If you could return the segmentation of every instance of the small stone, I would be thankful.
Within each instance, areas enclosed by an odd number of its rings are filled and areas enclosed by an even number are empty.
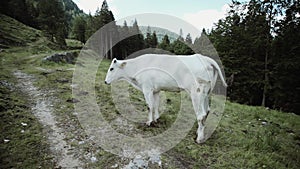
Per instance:
[[[4,139],[4,143],[7,143],[11,141],[8,139]]]
[[[22,127],[23,126],[27,126],[29,124],[21,122]]]
[[[118,164],[114,164],[116,165],[111,166],[111,168],[117,168],[118,166]]]
[[[75,98],[74,98],[67,99],[67,102],[72,103],[76,103],[81,102],[77,99]]]
[[[97,161],[97,158],[95,157],[91,157],[91,162],[93,163]]]

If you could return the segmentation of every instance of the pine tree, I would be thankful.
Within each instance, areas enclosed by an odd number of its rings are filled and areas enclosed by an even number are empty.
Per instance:
[[[114,55],[113,52],[113,44],[118,35],[116,23],[115,25],[115,19],[112,12],[110,11],[107,3],[106,0],[104,0],[102,4],[101,9],[96,11],[95,17],[94,20],[96,30],[101,28],[101,46],[102,50],[100,51],[107,51],[107,53],[104,53],[105,57],[111,59],[112,59]]]
[[[181,28],[179,31],[179,35],[178,40],[180,41],[184,41],[183,34],[183,30]]]
[[[197,53],[207,56],[217,56],[216,50],[215,49],[213,45],[209,39],[208,34],[207,34],[205,29],[203,29],[201,33],[200,37],[197,37],[194,42],[193,47],[194,51]]]
[[[152,44],[151,30],[150,26],[148,26],[147,29],[145,41],[145,48],[147,48],[152,47],[151,42]]]
[[[82,16],[77,16],[73,21],[73,26],[72,31],[75,37],[75,39],[76,39],[82,42],[83,43],[85,43],[86,39],[85,37],[86,33],[86,26],[87,24],[84,17]]]
[[[300,18],[296,15],[299,11],[299,2],[294,1],[289,4],[283,4],[281,8],[286,9],[285,16],[283,20],[278,21],[277,26],[279,26],[277,31],[277,35],[274,40],[273,46],[273,50],[274,56],[270,63],[272,64],[270,78],[270,84],[272,84],[272,87],[270,91],[273,104],[273,107],[287,111],[293,112],[300,115],[300,102],[299,104],[300,96],[300,87],[299,89],[300,84],[299,75],[300,69],[299,67],[300,63],[300,59],[299,55],[300,51],[300,42],[299,44],[300,34],[299,30],[300,28]]]
[[[192,42],[192,38],[190,34],[191,33],[188,33],[185,39],[185,42],[189,45],[190,45],[194,42]]]
[[[42,29],[48,36],[50,40],[54,42],[54,38],[58,44],[62,47],[66,46],[65,38],[67,30],[67,25],[65,17],[65,14],[61,1],[57,0],[40,0],[38,4],[39,15],[38,20],[39,20],[39,24]]]
[[[164,50],[170,51],[171,50],[170,47],[170,41],[168,35],[167,34],[165,35],[164,36],[161,43],[159,44],[159,48],[163,49]]]
[[[100,11],[98,8],[95,15],[95,24],[96,30],[100,29],[100,28],[114,20],[114,19],[111,14],[111,11],[110,11],[107,3],[106,0],[103,1]]]
[[[137,20],[135,20],[132,27],[129,28],[129,31],[132,36],[128,39],[130,39],[130,54],[134,52],[138,51],[144,48],[145,44],[144,42],[144,38],[140,30],[138,25]]]
[[[120,53],[121,53],[119,57],[117,58],[121,59],[125,59],[128,55],[130,52],[130,47],[129,49],[130,43],[130,38],[128,38],[130,35],[129,28],[126,21],[124,21],[123,26],[119,28],[120,35],[120,39],[122,39],[122,41],[120,43],[120,51],[121,49]]]
[[[152,34],[151,39],[151,46],[152,48],[156,48],[158,44],[158,41],[155,30]]]
[[[241,3],[234,2],[231,6],[231,10],[226,18],[221,20],[216,24],[216,28],[212,30],[209,36],[216,48],[225,67],[225,72],[230,76],[234,76],[234,82],[229,86],[228,91],[228,95],[231,100],[243,103],[250,104],[259,105],[261,98],[263,79],[262,68],[262,62],[258,61],[257,54],[261,52],[260,50],[256,50],[258,46],[261,46],[261,42],[253,43],[256,39],[259,40],[258,38],[254,36],[255,31],[249,29],[255,29],[255,25],[257,22],[257,18],[251,18],[249,21],[253,22],[246,23],[243,11],[238,11],[243,7]]]
[[[95,23],[95,20],[91,14],[92,13],[89,13],[85,20],[86,22],[86,27],[85,36],[86,40],[90,38],[93,34],[94,33],[96,32],[95,26],[94,21]]]

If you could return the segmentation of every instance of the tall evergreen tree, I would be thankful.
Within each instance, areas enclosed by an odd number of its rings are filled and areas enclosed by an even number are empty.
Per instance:
[[[192,38],[190,34],[191,33],[188,33],[185,39],[185,42],[189,45],[190,45],[194,42],[192,42]]]
[[[145,41],[145,47],[148,48],[152,46],[151,43],[152,43],[151,30],[150,26],[148,26],[147,29]]]
[[[203,29],[201,33],[200,37],[195,38],[194,45],[193,43],[193,48],[195,52],[206,56],[216,56],[216,53],[215,48],[209,39],[205,29]]]
[[[155,30],[152,34],[151,39],[151,46],[152,48],[156,48],[158,44],[158,41]]]
[[[85,43],[86,39],[85,34],[86,36],[86,28],[87,24],[84,17],[82,16],[77,16],[73,21],[73,26],[72,31],[75,37],[75,39],[76,39],[82,42],[83,43]]]
[[[171,50],[170,47],[170,41],[168,35],[167,34],[165,35],[164,36],[161,43],[159,44],[159,48],[163,49],[164,50],[170,51]]]
[[[86,29],[85,34],[86,40],[93,35],[93,32],[94,34],[96,30],[95,27],[95,23],[94,25],[95,20],[93,16],[92,17],[91,13],[89,13],[86,18],[85,20],[86,22]]]
[[[137,20],[135,20],[132,27],[129,28],[130,34],[132,35],[134,35],[129,38],[130,40],[130,54],[134,52],[138,51],[144,48],[145,44],[144,42],[144,38],[140,30],[138,25]]]
[[[119,28],[120,35],[120,39],[124,39],[120,42],[120,51],[121,49],[120,53],[121,53],[119,57],[117,58],[121,59],[125,59],[128,55],[130,52],[130,38],[128,38],[130,35],[129,28],[126,21],[124,21],[123,26]]]
[[[254,105],[269,106],[286,110],[296,110],[299,104],[295,102],[299,97],[296,86],[299,86],[299,81],[294,72],[298,72],[299,58],[296,53],[300,53],[299,46],[299,36],[298,31],[300,23],[298,15],[299,11],[299,2],[295,1],[282,1],[270,0],[266,1],[258,0],[252,0],[247,3],[243,4],[233,1],[230,12],[226,18],[218,22],[215,29],[211,32],[209,36],[217,49],[225,67],[226,72],[231,78],[232,83],[228,89],[228,95],[231,100]],[[285,19],[278,21],[278,15]]]
[[[238,9],[243,9],[243,4],[236,2],[232,2],[231,9],[228,15],[225,19],[219,21],[215,28],[209,36],[214,44],[225,66],[225,72],[229,75],[234,77],[234,82],[229,86],[228,91],[228,95],[231,100],[243,103],[259,105],[261,100],[262,87],[263,81],[263,74],[262,69],[263,63],[258,60],[259,58],[257,54],[261,52],[262,48],[260,47],[260,50],[255,50],[260,46],[262,46],[262,44],[258,37],[253,37],[256,32],[249,29],[255,29],[256,21],[255,17],[250,19],[251,23],[245,23],[245,14],[243,10],[241,11]],[[257,43],[252,43],[257,39]]]
[[[183,30],[181,28],[179,31],[179,35],[178,40],[180,41],[184,41],[183,34]]]
[[[111,13],[111,11],[110,11],[106,0],[103,1],[100,11],[98,8],[95,15],[95,25],[94,25],[96,29],[97,30],[104,26],[105,25],[113,21],[114,21],[113,15]]]
[[[272,91],[271,100],[273,103],[273,107],[286,111],[290,111],[299,114],[300,110],[300,94],[300,79],[298,73],[300,70],[300,59],[299,55],[300,51],[300,41],[299,43],[300,35],[300,24],[299,11],[299,1],[292,1],[292,3],[287,3],[282,5],[281,8],[285,9],[285,17],[276,24],[279,26],[273,45],[273,51],[274,57],[271,61],[272,66],[271,68],[272,72],[270,75],[270,79],[272,86],[271,93]]]
[[[63,7],[61,1],[57,0],[40,0],[38,4],[39,16],[38,18],[40,26],[48,36],[51,41],[54,41],[54,38],[58,44],[62,47],[66,47],[65,37],[67,29],[65,15]]]
[[[106,58],[112,59],[114,55],[113,54],[113,47],[112,45],[115,40],[116,38],[117,40],[118,32],[117,27],[115,23],[115,19],[112,12],[110,11],[106,0],[104,0],[102,4],[101,9],[96,11],[95,17],[94,20],[96,30],[100,29],[100,27],[102,32],[101,37],[101,46],[103,50],[100,51],[108,51],[105,55]]]

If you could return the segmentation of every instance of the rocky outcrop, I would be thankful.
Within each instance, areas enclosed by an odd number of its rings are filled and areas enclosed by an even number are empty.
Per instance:
[[[48,61],[52,61],[57,63],[62,62],[62,63],[75,64],[76,59],[78,56],[78,52],[65,52],[63,53],[58,53],[51,55],[48,56],[43,59],[43,60]]]

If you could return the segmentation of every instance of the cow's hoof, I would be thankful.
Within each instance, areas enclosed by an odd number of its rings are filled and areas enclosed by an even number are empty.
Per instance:
[[[152,121],[147,121],[146,124],[147,126],[151,126]]]
[[[202,144],[207,140],[203,138],[204,139],[198,139],[197,138],[196,143],[201,144]]]

